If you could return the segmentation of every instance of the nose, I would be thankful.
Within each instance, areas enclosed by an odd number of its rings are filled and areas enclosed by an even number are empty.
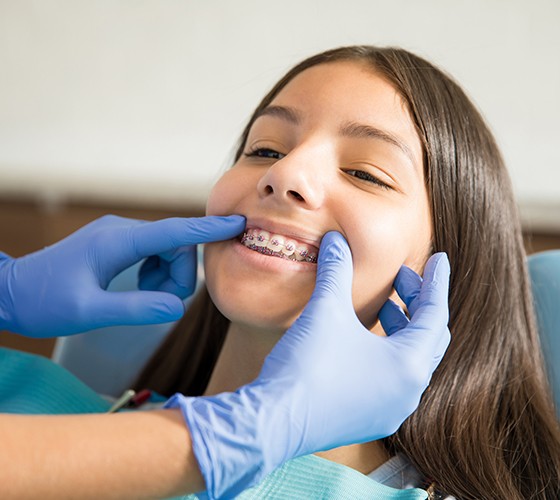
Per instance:
[[[325,171],[319,173],[319,163],[317,159],[311,160],[293,151],[273,164],[260,179],[257,185],[258,194],[262,198],[270,198],[279,203],[285,203],[294,204],[308,210],[318,209],[322,205],[325,195],[324,182],[327,176]]]

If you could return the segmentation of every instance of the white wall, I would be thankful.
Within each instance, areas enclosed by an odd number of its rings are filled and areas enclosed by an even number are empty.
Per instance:
[[[238,133],[256,103],[282,73],[305,56],[337,45],[362,43],[403,45],[441,65],[454,75],[483,110],[504,150],[522,206],[544,205],[554,220],[560,219],[560,4],[557,0],[389,1],[347,0],[340,2],[321,0],[231,1],[125,0],[0,0],[0,192],[34,193],[45,198],[72,196],[125,199],[174,204],[187,199],[203,201],[208,189],[227,161]]]

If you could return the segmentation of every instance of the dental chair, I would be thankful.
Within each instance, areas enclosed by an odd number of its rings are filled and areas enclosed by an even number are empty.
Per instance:
[[[98,393],[104,395],[118,397],[131,386],[142,368],[176,323],[167,323],[156,325],[107,327],[68,337],[57,338],[52,357],[54,361],[67,369]],[[109,285],[108,290],[117,292],[135,290],[140,263],[119,274]]]
[[[78,335],[58,339],[53,356],[54,361],[62,365],[99,393],[116,397],[129,387],[151,355],[170,331],[174,323],[155,325],[105,328]],[[558,413],[560,418],[560,250],[554,250],[528,256],[528,262],[532,285],[541,341]],[[109,289],[116,292],[135,289],[138,266],[134,266],[122,273],[113,280]]]
[[[530,255],[528,261],[529,269],[532,285],[535,306],[542,348],[553,393],[558,417],[560,418],[560,250],[553,250]]]

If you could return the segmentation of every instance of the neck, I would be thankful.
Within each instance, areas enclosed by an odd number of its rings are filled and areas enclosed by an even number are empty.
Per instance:
[[[211,395],[223,392],[231,392],[257,378],[265,358],[279,338],[265,333],[265,332],[246,329],[231,322],[225,340],[204,395]]]
[[[223,392],[230,392],[252,381],[258,376],[265,358],[279,339],[279,337],[261,331],[249,330],[232,323],[229,328],[226,338],[204,395],[211,395]],[[336,448],[315,454],[321,457],[357,470],[365,474],[369,473],[387,460],[389,456],[380,442],[370,442]]]

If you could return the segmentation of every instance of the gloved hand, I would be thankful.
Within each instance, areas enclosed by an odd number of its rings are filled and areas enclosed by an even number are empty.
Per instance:
[[[153,223],[114,216],[105,216],[85,226],[62,241],[35,253],[15,259],[0,253],[0,328],[35,337],[61,336],[112,325],[161,323],[176,320],[181,317],[184,311],[182,300],[194,292],[196,276],[196,244],[232,238],[244,230],[245,220],[242,216],[164,219]],[[143,291],[121,292],[107,292],[106,288],[116,275],[144,258],[148,258],[142,266],[139,277],[139,286]]]
[[[360,323],[353,309],[351,293],[353,271],[350,251],[343,237],[337,233],[327,233],[321,242],[315,291],[302,314],[280,340],[266,359],[259,377],[252,383],[233,392],[210,397],[188,398],[177,394],[167,403],[167,407],[180,407],[191,433],[194,451],[211,498],[229,498],[255,483],[282,463],[291,458],[352,443],[371,441],[391,435],[418,406],[420,398],[449,343],[448,302],[449,263],[445,254],[435,254],[427,263],[423,280],[408,268],[401,268],[395,282],[396,290],[407,305],[411,320],[392,302],[387,302],[380,312],[380,319],[389,336],[381,337],[371,333]]]

